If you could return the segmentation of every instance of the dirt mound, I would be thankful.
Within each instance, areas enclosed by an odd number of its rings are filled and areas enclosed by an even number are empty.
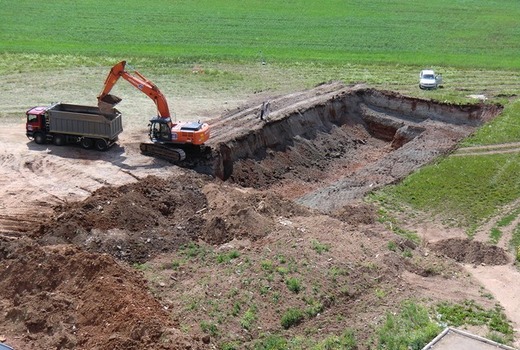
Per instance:
[[[221,244],[236,238],[247,238],[253,240],[263,237],[275,223],[277,217],[305,213],[305,209],[276,195],[238,188],[229,187],[219,181],[213,183],[210,178],[192,173],[189,177],[162,179],[152,176],[143,179],[137,182],[117,187],[102,187],[82,202],[56,206],[54,215],[40,226],[33,236],[42,244],[73,244],[94,252],[106,252],[117,258],[133,263],[141,263],[160,253],[171,252],[192,241],[202,240],[214,244]]]
[[[457,238],[440,241],[430,244],[430,248],[438,253],[442,254],[459,262],[471,264],[500,265],[504,265],[509,263],[510,259],[507,253],[502,248],[484,243],[483,242]]]
[[[377,212],[377,208],[373,205],[362,203],[353,203],[345,206],[332,215],[342,221],[354,226],[362,224],[363,225],[367,225],[374,224],[376,221],[378,216]]]
[[[185,348],[189,345],[193,348],[199,348],[196,343],[175,329],[166,312],[156,300],[147,292],[146,282],[134,272],[119,264],[108,255],[91,254],[69,245],[59,245],[48,247],[40,247],[27,238],[14,241],[0,241],[0,304],[7,322],[0,324],[0,333],[8,338],[11,345],[18,349],[140,349],[144,348],[167,349]],[[16,339],[10,335],[17,335]]]
[[[290,218],[296,215],[310,215],[310,211],[305,208],[285,199],[279,195],[267,192],[261,192],[251,189],[229,186],[222,184],[212,183],[205,187],[205,191],[208,202],[208,209],[202,217],[205,221],[204,227],[201,231],[199,238],[209,243],[220,244],[236,239],[246,238],[250,240],[255,241],[265,236],[279,224],[280,218]]]

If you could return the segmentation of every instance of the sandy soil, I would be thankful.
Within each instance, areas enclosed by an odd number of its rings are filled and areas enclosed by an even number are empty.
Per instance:
[[[328,214],[314,208],[323,198],[322,188],[342,188],[344,174],[374,174],[377,166],[387,167],[382,160],[394,149],[363,130],[337,132],[337,136],[349,139],[363,155],[356,167],[348,166],[353,158],[317,155],[312,165],[295,161],[308,153],[308,142],[296,143],[291,151],[276,151],[273,158],[238,161],[235,174],[227,182],[139,154],[138,144],[146,139],[146,129],[133,125],[127,126],[117,145],[107,152],[34,144],[25,138],[23,122],[4,122],[0,131],[0,209],[0,302],[5,318],[0,324],[0,336],[17,348],[104,349],[136,349],[144,347],[162,349],[209,349],[227,341],[245,345],[267,332],[284,332],[286,336],[339,334],[348,327],[358,331],[361,345],[373,343],[372,332],[382,321],[386,312],[396,312],[401,301],[414,297],[429,303],[472,299],[489,308],[499,301],[519,331],[519,301],[511,287],[520,281],[505,249],[461,239],[461,232],[446,230],[434,221],[416,224],[425,241],[420,247],[401,238],[378,221],[375,208],[356,199]],[[293,329],[281,330],[280,314],[290,307],[306,308],[318,304],[322,307]],[[287,274],[304,282],[304,289],[296,294],[286,288]],[[301,205],[292,200],[314,192],[314,205]],[[257,310],[252,327],[244,326],[243,316],[247,310]],[[257,95],[235,113],[256,109],[260,103]],[[317,137],[312,147],[329,149],[330,142]],[[282,173],[278,172],[284,161],[296,165]],[[238,251],[238,257],[225,261],[226,253]],[[451,146],[440,142],[444,152]],[[494,294],[491,301],[483,291]],[[414,167],[422,164],[414,157]],[[245,122],[238,118],[235,127]]]

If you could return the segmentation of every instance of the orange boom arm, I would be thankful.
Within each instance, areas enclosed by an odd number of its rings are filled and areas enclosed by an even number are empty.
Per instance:
[[[121,77],[126,80],[132,85],[141,91],[153,100],[157,107],[159,117],[167,119],[171,117],[167,101],[165,97],[156,85],[137,71],[133,70],[134,76],[125,70],[126,61],[122,61],[113,66],[105,81],[103,90],[98,97],[98,101],[101,103],[109,104],[113,106],[118,103],[120,99],[109,94],[113,87]]]

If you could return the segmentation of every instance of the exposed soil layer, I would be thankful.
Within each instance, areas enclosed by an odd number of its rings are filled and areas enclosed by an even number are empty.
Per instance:
[[[0,303],[5,321],[0,322],[0,338],[19,349],[213,349],[230,342],[246,347],[263,334],[279,333],[288,337],[303,335],[318,339],[326,335],[339,335],[346,329],[355,329],[361,349],[374,340],[373,333],[387,312],[397,312],[401,301],[413,298],[454,301],[468,298],[491,304],[454,261],[442,256],[477,264],[506,264],[506,253],[469,241],[440,242],[428,247],[439,253],[431,255],[422,247],[397,235],[377,221],[376,207],[358,201],[367,191],[396,181],[440,155],[450,152],[460,139],[500,112],[500,107],[487,105],[455,106],[410,98],[393,93],[332,83],[311,90],[271,98],[271,112],[263,122],[258,117],[262,100],[257,100],[212,121],[211,158],[185,162],[186,170],[138,154],[142,130],[125,130],[120,145],[104,153],[30,143],[21,148],[19,138],[3,135],[0,151],[4,216],[0,217]],[[305,315],[298,325],[285,330],[279,320],[288,308],[305,309]],[[290,290],[287,281],[295,278],[301,284],[297,291]],[[458,255],[451,255],[450,246],[458,246]]]

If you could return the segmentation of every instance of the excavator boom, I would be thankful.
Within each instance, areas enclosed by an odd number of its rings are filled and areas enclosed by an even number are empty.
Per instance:
[[[101,110],[102,109],[112,108],[122,100],[120,98],[110,94],[111,90],[121,77],[128,81],[132,85],[140,90],[154,101],[155,105],[157,106],[158,116],[166,119],[171,117],[167,101],[165,97],[157,86],[137,71],[133,71],[134,75],[131,74],[125,69],[126,65],[126,61],[121,61],[112,67],[105,81],[103,90],[98,97],[98,104]]]

